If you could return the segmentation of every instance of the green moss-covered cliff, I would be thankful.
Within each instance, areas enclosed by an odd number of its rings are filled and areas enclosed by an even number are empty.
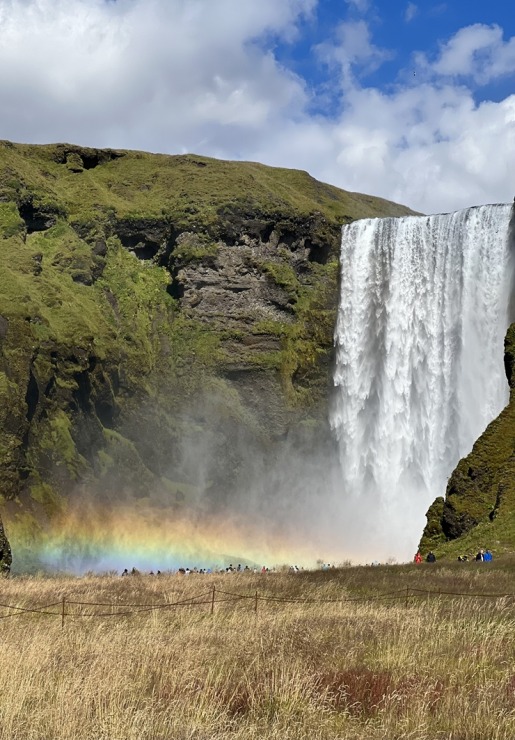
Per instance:
[[[408,209],[377,198],[349,193],[318,182],[303,172],[272,168],[253,163],[225,162],[192,155],[166,156],[135,152],[87,149],[71,145],[29,146],[0,142],[0,507],[18,541],[30,539],[47,518],[60,513],[68,497],[85,487],[109,498],[110,491],[146,499],[153,492],[177,507],[194,505],[199,487],[207,488],[214,499],[230,497],[244,478],[244,448],[258,447],[276,456],[279,442],[293,437],[309,451],[324,440],[330,383],[332,340],[338,290],[338,263],[341,225],[359,217],[407,214]],[[204,447],[209,446],[209,468],[199,481],[198,462],[186,450]]]
[[[510,388],[510,399],[507,406],[478,439],[469,455],[460,461],[449,480],[445,499],[438,497],[427,512],[427,523],[420,545],[423,551],[432,549],[444,555],[474,554],[480,547],[492,549],[499,553],[506,551],[512,552],[515,544],[515,323],[508,330],[505,342],[505,366]]]

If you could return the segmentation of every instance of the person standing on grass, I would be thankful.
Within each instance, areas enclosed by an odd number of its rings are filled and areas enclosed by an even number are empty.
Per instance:
[[[415,564],[419,564],[422,563],[422,557],[420,551],[417,551],[416,555],[414,557],[414,562]]]
[[[429,563],[434,563],[436,562],[436,558],[435,554],[431,551],[430,550],[426,558],[426,562]]]

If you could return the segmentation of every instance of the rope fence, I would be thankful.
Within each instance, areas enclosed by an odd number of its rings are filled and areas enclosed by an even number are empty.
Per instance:
[[[66,619],[76,619],[126,617],[185,607],[207,606],[210,614],[214,615],[217,605],[240,602],[247,602],[257,616],[260,603],[279,604],[293,604],[302,605],[362,603],[385,601],[403,601],[406,607],[416,599],[440,598],[501,599],[515,599],[515,593],[477,593],[422,589],[409,586],[395,591],[357,596],[343,596],[339,598],[319,598],[283,597],[274,595],[260,594],[257,590],[251,594],[226,591],[213,586],[210,590],[202,592],[188,598],[170,602],[154,604],[136,603],[123,604],[99,601],[80,601],[64,597],[59,601],[41,606],[20,606],[0,603],[0,609],[9,610],[8,614],[0,614],[0,620],[31,614],[61,618],[61,625],[64,629]],[[99,608],[103,611],[88,611],[92,608]]]

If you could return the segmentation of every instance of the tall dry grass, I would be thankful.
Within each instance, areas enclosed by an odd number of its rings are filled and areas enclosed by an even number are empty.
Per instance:
[[[54,616],[24,613],[0,620],[0,740],[94,740],[168,740],[226,738],[237,740],[344,738],[359,740],[512,740],[515,736],[515,608],[513,599],[437,596],[368,601],[340,601],[366,593],[374,595],[412,585],[473,593],[499,592],[512,584],[511,569],[481,570],[470,564],[463,569],[441,567],[357,569],[302,575],[161,576],[157,577],[16,578],[0,581],[0,602],[26,607],[56,603]],[[200,592],[207,593],[206,603],[116,617],[122,603],[161,604],[182,600]],[[302,602],[259,601],[256,615],[254,598],[230,602],[220,593],[212,616],[209,591],[214,584],[217,590],[306,601]],[[116,606],[78,606],[71,601],[107,602]],[[60,614],[63,595],[67,614],[63,629]],[[1,616],[14,613],[0,608]]]

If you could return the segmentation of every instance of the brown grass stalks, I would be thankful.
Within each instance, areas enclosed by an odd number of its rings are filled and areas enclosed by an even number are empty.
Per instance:
[[[402,589],[410,579],[436,588],[453,580],[457,590],[498,593],[512,582],[499,571],[458,571],[402,569],[349,569],[321,574],[254,576],[168,576],[154,577],[16,578],[0,581],[0,602],[27,607],[54,603],[55,616],[0,610],[0,658],[0,740],[103,740],[173,740],[185,738],[246,739],[347,738],[357,740],[509,740],[515,737],[515,607],[513,599],[431,597],[376,601],[341,601],[345,597]],[[126,604],[169,604],[209,592],[214,584],[218,590],[268,597],[304,600],[292,603],[260,600],[255,614],[255,598],[216,602],[214,616],[210,615],[210,596],[199,605],[157,609],[138,614],[114,616]],[[100,607],[71,604],[77,601],[114,604]],[[62,629],[60,611],[64,596],[67,615]],[[91,616],[100,609],[104,617]]]

